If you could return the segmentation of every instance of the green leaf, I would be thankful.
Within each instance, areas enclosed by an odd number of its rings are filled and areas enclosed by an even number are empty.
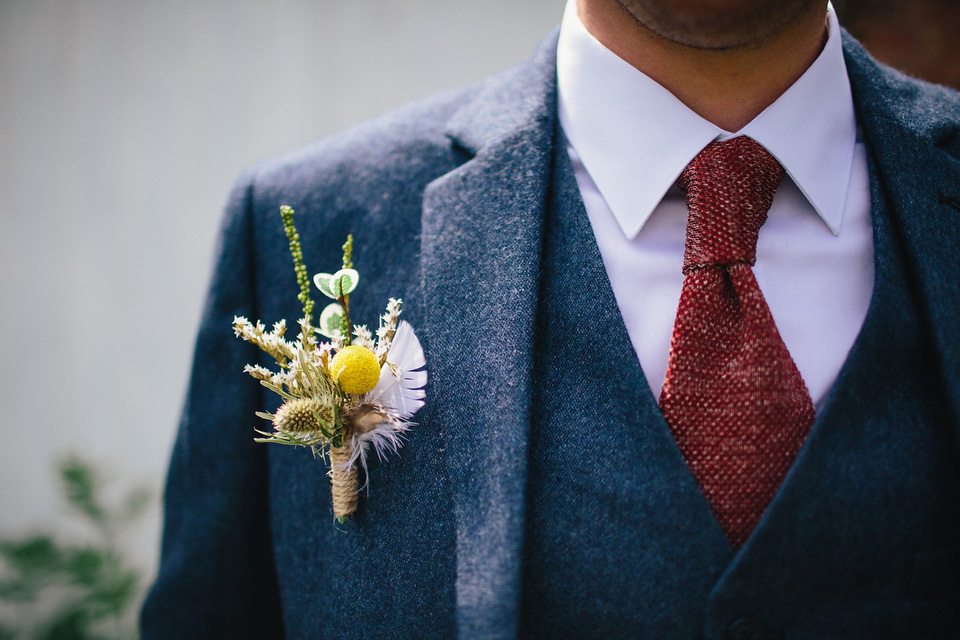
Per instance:
[[[34,602],[42,589],[58,580],[62,565],[62,552],[48,536],[37,536],[20,541],[0,541],[0,553],[9,572],[13,575],[0,582],[0,600],[12,602]]]
[[[38,535],[18,540],[0,540],[0,602],[6,611],[12,606],[26,609],[30,614],[30,638],[54,640],[105,640],[120,637],[136,637],[133,632],[127,633],[125,623],[141,592],[141,574],[127,566],[121,551],[113,542],[113,525],[123,525],[143,510],[151,498],[152,492],[144,488],[129,491],[117,505],[101,503],[98,494],[100,486],[92,465],[73,459],[60,463],[59,470],[65,496],[74,512],[95,523],[103,542],[84,546],[59,545],[51,535]],[[26,630],[18,630],[0,623],[0,640],[25,637]]]
[[[72,549],[67,555],[64,565],[64,569],[70,582],[87,587],[96,586],[101,579],[107,567],[111,562],[111,555],[109,551],[91,548]]]
[[[330,277],[330,288],[337,298],[348,295],[356,289],[359,279],[359,273],[353,269],[346,268],[338,271]]]
[[[90,620],[88,613],[77,603],[63,608],[55,614],[53,618],[45,627],[38,637],[41,640],[92,640],[93,638],[89,630]]]
[[[337,298],[331,287],[332,278],[332,274],[326,273],[318,273],[314,275],[314,285],[326,296],[333,299]]]
[[[332,339],[340,335],[340,327],[342,322],[343,314],[342,309],[338,303],[333,303],[325,307],[321,314],[318,323],[317,332],[326,337]]]
[[[19,541],[0,541],[0,555],[11,569],[21,574],[27,575],[34,574],[46,574],[56,571],[60,566],[62,558],[62,553],[50,536],[39,535]]]
[[[45,585],[43,581],[35,579],[27,579],[21,578],[14,580],[0,582],[0,601],[25,603],[28,602],[35,602],[40,591]]]
[[[67,500],[76,509],[87,516],[95,523],[99,525],[105,524],[107,518],[104,510],[97,500],[97,481],[93,469],[86,463],[74,458],[70,458],[62,462],[60,466],[61,477],[64,483],[64,489]]]
[[[320,431],[326,438],[331,439],[335,436],[324,420],[318,411],[312,411],[313,415],[317,422]]]

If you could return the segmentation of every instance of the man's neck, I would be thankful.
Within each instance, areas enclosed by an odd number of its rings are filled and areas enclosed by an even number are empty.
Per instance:
[[[824,10],[807,11],[781,32],[747,47],[721,50],[708,50],[681,45],[660,36],[644,26],[615,2],[608,0],[579,0],[579,15],[585,27],[597,40],[624,60],[663,86],[701,117],[728,131],[737,132],[771,104],[802,75],[818,56],[826,40],[827,33]]]

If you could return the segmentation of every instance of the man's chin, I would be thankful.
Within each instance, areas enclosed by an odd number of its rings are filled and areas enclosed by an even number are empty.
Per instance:
[[[720,0],[710,1],[684,0],[616,0],[623,10],[632,15],[639,24],[659,36],[676,44],[697,49],[718,51],[743,49],[762,44],[780,34],[808,11],[820,4],[819,0],[741,0],[733,2]],[[827,6],[823,3],[824,13]]]

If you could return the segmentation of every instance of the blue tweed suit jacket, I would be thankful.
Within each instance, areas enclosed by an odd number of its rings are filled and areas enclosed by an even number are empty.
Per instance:
[[[141,613],[143,638],[509,638],[537,633],[524,625],[527,487],[533,375],[545,211],[557,136],[554,35],[527,63],[485,82],[412,105],[246,173],[230,197],[165,498],[166,516],[160,572]],[[906,295],[876,302],[878,322],[909,308],[909,325],[891,325],[880,349],[854,351],[830,402],[764,520],[740,552],[730,551],[653,408],[623,409],[644,455],[643,475],[625,482],[601,465],[595,470],[598,485],[625,488],[659,507],[640,511],[621,532],[604,531],[607,521],[589,523],[604,541],[619,535],[631,553],[607,558],[607,571],[645,579],[627,623],[603,637],[722,638],[736,618],[750,617],[736,637],[836,638],[953,637],[960,600],[960,245],[960,97],[952,91],[911,80],[874,62],[854,41],[844,38],[859,123],[868,146],[878,245],[894,247]],[[281,203],[294,206],[310,272],[335,270],[346,233],[355,237],[355,261],[364,281],[351,299],[353,320],[374,324],[388,296],[404,298],[406,316],[424,343],[430,376],[426,403],[400,456],[370,467],[368,491],[354,520],[340,527],[333,522],[326,466],[302,450],[254,444],[255,412],[276,402],[241,370],[260,355],[231,332],[234,314],[269,321],[298,318],[297,288],[278,211]],[[585,591],[560,603],[564,610],[600,622],[628,614],[608,609],[605,593]],[[594,568],[575,553],[563,559],[573,574],[590,575]],[[600,400],[616,401],[615,371],[593,374],[612,377]],[[691,605],[684,578],[700,580]]]

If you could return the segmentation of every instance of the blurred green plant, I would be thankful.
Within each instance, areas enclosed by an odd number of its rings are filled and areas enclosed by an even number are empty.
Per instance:
[[[94,534],[95,543],[83,544],[64,543],[45,533],[14,539],[0,538],[0,605],[14,620],[0,619],[0,640],[117,640],[137,637],[134,611],[143,590],[141,573],[126,561],[118,545],[118,537],[125,527],[142,515],[153,499],[152,491],[146,488],[137,488],[126,493],[116,505],[106,505],[102,498],[102,480],[91,463],[72,457],[61,462],[58,469],[66,502]]]

